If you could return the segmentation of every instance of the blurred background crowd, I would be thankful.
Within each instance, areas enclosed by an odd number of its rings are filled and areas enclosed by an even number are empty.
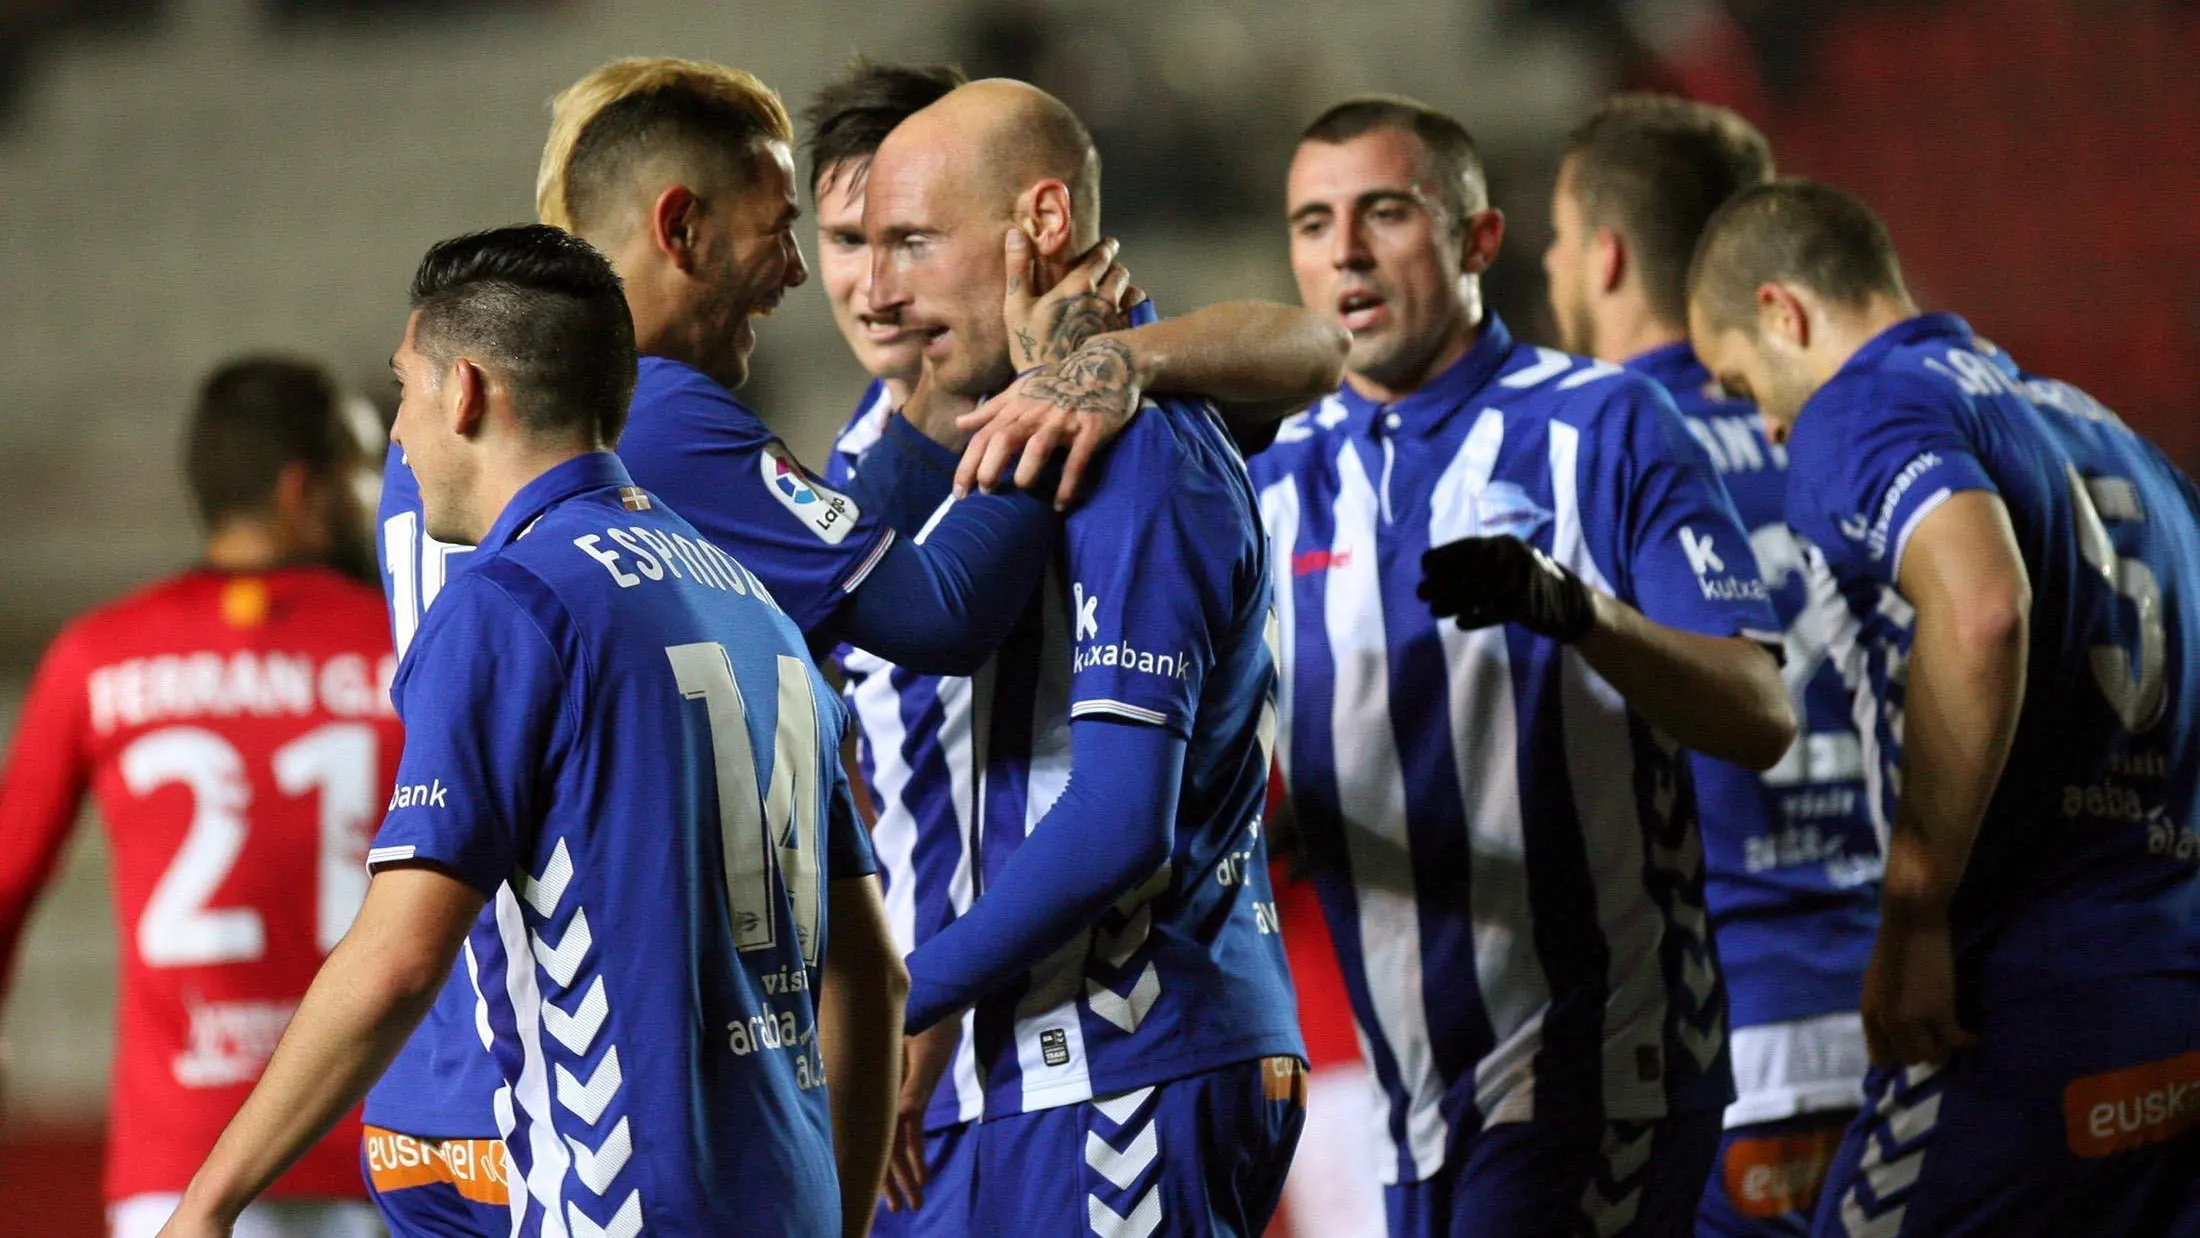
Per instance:
[[[1611,89],[1657,87],[1736,107],[1766,131],[1783,167],[1859,192],[1887,219],[1923,306],[1955,308],[2033,368],[2092,391],[2192,471],[2200,451],[2200,4],[2192,0],[781,0],[0,0],[0,486],[11,499],[0,610],[0,735],[40,649],[69,615],[188,562],[197,543],[173,465],[192,388],[218,360],[251,348],[319,356],[386,411],[395,403],[384,365],[403,320],[405,281],[426,245],[453,232],[528,218],[549,95],[601,61],[624,53],[689,55],[753,69],[797,107],[854,52],[1024,78],[1061,95],[1089,121],[1106,160],[1107,231],[1125,239],[1124,261],[1164,308],[1244,295],[1291,298],[1281,213],[1283,172],[1297,129],[1328,102],[1367,89],[1409,93],[1464,119],[1478,136],[1510,231],[1488,295],[1520,333],[1548,343],[1539,264],[1562,134]],[[0,1229],[55,1234],[98,1232],[98,1127],[112,1035],[112,940],[100,838],[85,830],[32,929],[0,1026]],[[863,383],[817,296],[797,292],[768,324],[745,399],[768,413],[801,456],[817,459]]]

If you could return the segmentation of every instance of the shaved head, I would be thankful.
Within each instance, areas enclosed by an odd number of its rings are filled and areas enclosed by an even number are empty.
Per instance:
[[[1005,212],[1038,181],[1056,180],[1068,187],[1075,228],[1070,244],[1079,253],[1098,243],[1100,210],[1100,158],[1085,125],[1066,104],[1042,89],[1013,79],[986,79],[961,86],[899,125],[880,150],[931,143],[950,156],[946,169],[968,178],[971,188]]]
[[[1049,285],[1100,241],[1100,160],[1085,126],[1061,100],[1024,82],[991,79],[963,85],[911,116],[886,137],[873,158],[866,193],[864,232],[873,260],[870,312],[899,314],[904,327],[926,337],[925,357],[942,387],[969,396],[992,394],[1013,375],[1001,305],[1009,275],[1003,250],[1012,227],[1029,237],[1041,287]]]
[[[1860,306],[1875,298],[1908,300],[1898,257],[1884,224],[1862,201],[1840,190],[1798,177],[1757,186],[1729,200],[1711,219],[1699,241],[1689,276],[1690,297],[1697,313],[1713,330],[1753,329],[1757,315],[1756,290],[1768,282],[1784,282],[1806,288],[1834,304]]]

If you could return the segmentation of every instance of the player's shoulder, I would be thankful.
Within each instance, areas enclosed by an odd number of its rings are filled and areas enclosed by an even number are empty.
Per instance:
[[[652,356],[639,359],[637,378],[622,448],[638,433],[645,438],[689,434],[700,424],[720,433],[766,440],[772,436],[760,417],[719,382],[694,367],[672,359]]]
[[[1291,474],[1303,464],[1330,454],[1333,450],[1332,439],[1341,432],[1351,413],[1341,389],[1281,420],[1270,445],[1247,461],[1249,471],[1256,484],[1263,487]]]

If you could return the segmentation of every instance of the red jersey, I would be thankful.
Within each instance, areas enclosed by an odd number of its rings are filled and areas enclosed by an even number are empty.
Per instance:
[[[402,737],[387,695],[395,664],[383,602],[377,591],[319,567],[287,567],[259,573],[187,572],[75,620],[47,651],[26,699],[0,788],[0,994],[4,994],[21,930],[89,788],[109,833],[121,976],[105,1185],[108,1200],[183,1189],[249,1091],[324,958],[353,920],[366,890],[365,850],[389,796]],[[347,1198],[362,1196],[356,1111],[270,1190],[270,1197]]]

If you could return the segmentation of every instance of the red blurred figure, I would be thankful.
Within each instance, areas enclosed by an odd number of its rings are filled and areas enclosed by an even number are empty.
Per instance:
[[[1374,1136],[1382,1119],[1366,1072],[1342,975],[1312,881],[1292,874],[1290,860],[1277,860],[1270,868],[1278,915],[1293,976],[1310,1067],[1306,1121],[1285,1187],[1282,1206],[1267,1238],[1383,1238],[1385,1214]],[[1280,852],[1296,845],[1287,819],[1279,773],[1272,770],[1267,816],[1286,837],[1270,840]]]
[[[104,1190],[112,1236],[152,1235],[258,1075],[324,957],[348,927],[368,884],[363,853],[389,793],[402,737],[386,692],[396,664],[380,593],[340,569],[364,567],[367,436],[374,428],[316,366],[255,358],[226,365],[205,383],[190,431],[185,472],[208,529],[204,563],[73,621],[49,648],[28,694],[0,786],[0,995],[4,995],[21,931],[90,790],[108,829],[122,966]],[[327,1236],[379,1233],[362,1188],[356,1115],[281,1179],[270,1206],[239,1224],[238,1235]]]

